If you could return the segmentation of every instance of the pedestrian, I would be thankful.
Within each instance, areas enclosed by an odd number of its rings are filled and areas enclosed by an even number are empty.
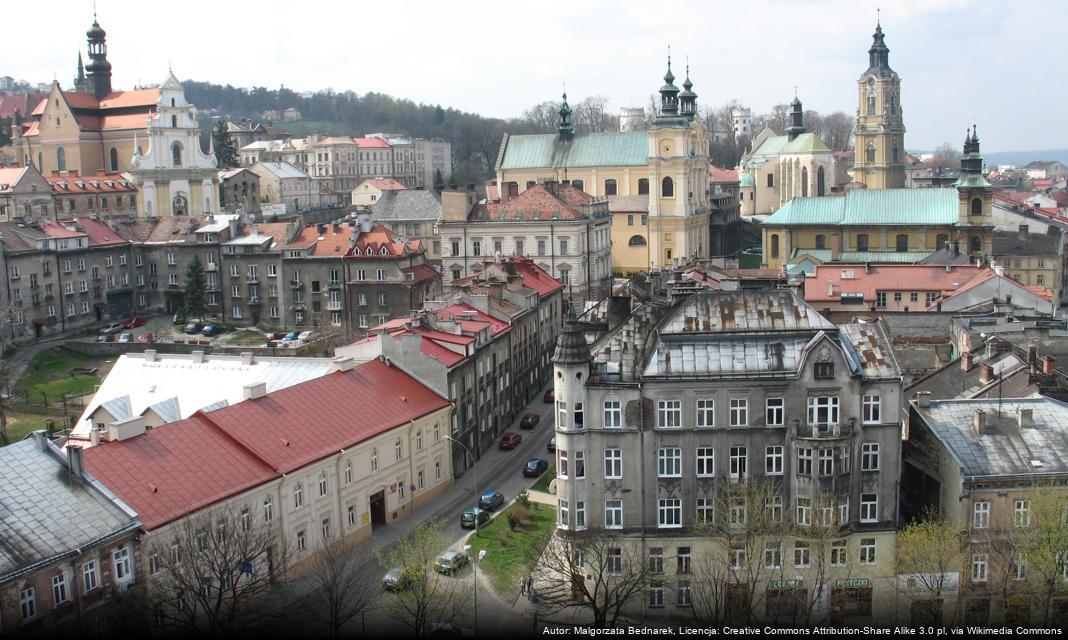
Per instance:
[[[527,578],[525,577],[521,577],[521,595],[526,595],[527,591]]]

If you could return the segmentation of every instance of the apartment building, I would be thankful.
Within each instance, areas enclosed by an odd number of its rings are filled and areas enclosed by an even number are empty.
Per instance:
[[[442,214],[441,191],[418,189],[406,189],[404,190],[385,190],[373,204],[372,209],[374,219],[398,234],[417,239],[422,243],[428,260],[437,265],[441,264],[442,247],[439,230]]]
[[[415,158],[416,188],[433,189],[448,184],[452,177],[452,165],[451,142],[440,140],[413,139]]]

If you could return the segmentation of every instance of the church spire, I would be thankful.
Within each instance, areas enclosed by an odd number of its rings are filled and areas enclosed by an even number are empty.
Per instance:
[[[874,73],[877,75],[888,75],[894,72],[889,66],[888,59],[889,49],[885,43],[884,38],[884,34],[878,19],[877,24],[873,37],[873,43],[869,51],[869,66],[868,73]]]
[[[559,131],[561,139],[571,139],[575,133],[571,119],[572,110],[567,101],[566,90],[562,96],[563,102],[559,112],[560,116]]]
[[[678,115],[678,97],[679,91],[678,87],[673,84],[675,77],[671,69],[671,65],[670,46],[667,61],[667,71],[663,79],[665,83],[660,89],[661,99],[661,111],[660,115],[664,117],[673,117]]]
[[[88,41],[88,47],[90,62],[86,67],[88,88],[98,100],[112,92],[111,81],[111,65],[107,58],[106,33],[96,20],[94,11],[94,22],[86,33]]]
[[[683,85],[683,90],[679,95],[679,107],[680,115],[691,121],[696,117],[696,104],[697,94],[692,91],[693,84],[690,80],[689,75],[689,66],[687,61],[686,68],[686,76]]]
[[[787,128],[787,132],[790,142],[805,132],[803,121],[803,109],[802,104],[796,94],[795,88],[795,96],[791,104],[790,124]]]

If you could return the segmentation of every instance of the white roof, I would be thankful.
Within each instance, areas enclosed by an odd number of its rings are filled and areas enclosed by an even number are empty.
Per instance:
[[[265,381],[268,393],[323,376],[331,372],[332,364],[330,358],[254,357],[251,364],[244,364],[241,355],[204,355],[202,363],[195,363],[191,354],[157,354],[152,361],[147,360],[144,353],[131,353],[120,356],[72,430],[72,437],[89,439],[92,428],[89,418],[100,407],[106,405],[127,407],[132,416],[142,415],[147,408],[163,404],[157,410],[168,422],[188,417],[197,411],[221,403],[234,404],[244,399],[244,385]]]
[[[274,240],[273,236],[258,234],[251,234],[246,236],[238,236],[221,243],[225,245],[258,245],[271,242]]]
[[[195,233],[218,233],[228,228],[229,221],[232,219],[238,218],[238,214],[216,214],[214,217],[214,221],[196,229]]]
[[[259,165],[262,166],[273,174],[280,178],[309,178],[308,174],[297,167],[289,163],[260,162]]]

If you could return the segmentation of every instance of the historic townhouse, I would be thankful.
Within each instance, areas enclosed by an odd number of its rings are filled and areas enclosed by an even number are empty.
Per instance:
[[[713,291],[694,294],[672,305],[661,317],[646,305],[590,347],[577,324],[566,325],[554,357],[559,528],[564,534],[585,529],[606,531],[643,556],[664,558],[676,571],[662,569],[650,578],[647,607],[690,606],[707,580],[689,560],[718,550],[737,574],[728,590],[729,609],[740,604],[740,590],[756,589],[764,603],[754,615],[771,620],[797,614],[797,602],[816,602],[813,621],[854,622],[884,618],[895,587],[893,576],[900,442],[901,375],[880,324],[849,324],[836,327],[788,291]],[[712,526],[744,527],[760,519],[779,528],[756,548],[739,548]],[[758,585],[741,575],[747,562],[762,569]],[[783,603],[790,603],[790,612],[776,610]]]

